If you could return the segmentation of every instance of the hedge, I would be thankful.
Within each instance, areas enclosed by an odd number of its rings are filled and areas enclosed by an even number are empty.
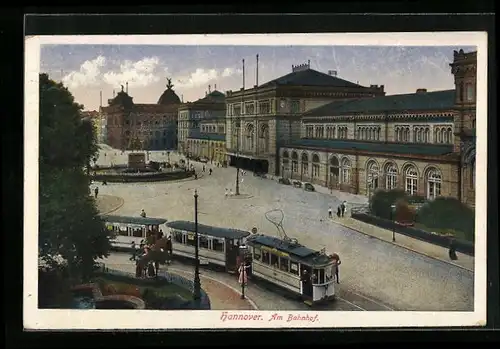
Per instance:
[[[144,182],[165,181],[176,180],[188,178],[194,176],[194,171],[178,171],[174,172],[166,172],[144,173],[131,173],[101,174],[97,173],[91,178],[96,181],[117,182]]]

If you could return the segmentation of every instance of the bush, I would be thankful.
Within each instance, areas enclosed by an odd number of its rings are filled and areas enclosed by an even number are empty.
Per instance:
[[[381,218],[388,219],[395,219],[392,215],[392,210],[391,206],[395,204],[398,200],[407,198],[407,195],[405,191],[400,189],[395,189],[390,191],[378,190],[374,193],[370,200],[370,209],[372,214]]]
[[[423,225],[430,229],[443,230],[449,229],[458,239],[462,236],[469,241],[473,241],[475,233],[475,215],[473,210],[455,198],[450,198],[440,197],[431,202],[429,202],[420,208],[416,219],[418,223]]]
[[[397,222],[406,224],[410,223],[413,224],[415,216],[415,212],[411,209],[406,199],[399,199],[396,203],[395,213],[394,217]]]

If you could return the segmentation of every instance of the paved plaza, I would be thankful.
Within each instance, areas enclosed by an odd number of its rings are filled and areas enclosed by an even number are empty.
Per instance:
[[[355,227],[348,217],[342,223],[327,218],[328,207],[335,209],[343,201],[347,201],[349,206],[366,203],[366,198],[336,191],[330,194],[323,187],[317,192],[309,192],[289,186],[279,184],[274,180],[255,177],[250,172],[244,177],[240,187],[241,193],[246,194],[241,198],[225,198],[225,188],[235,190],[235,168],[221,168],[208,164],[213,170],[211,177],[207,172],[197,180],[192,179],[174,182],[124,184],[110,183],[106,186],[99,185],[100,194],[122,198],[125,203],[112,214],[137,216],[143,208],[149,217],[163,217],[169,220],[194,220],[194,189],[199,191],[199,223],[249,230],[256,226],[259,232],[271,235],[277,234],[277,230],[265,217],[266,212],[273,209],[281,209],[284,213],[284,227],[287,235],[312,248],[319,249],[325,247],[328,253],[337,252],[343,261],[340,270],[340,292],[347,295],[356,294],[364,296],[399,310],[431,311],[448,310],[473,311],[473,272],[442,261],[442,251],[437,252],[439,256],[428,257],[424,247],[411,238],[403,239],[398,236],[397,245],[377,235],[385,232],[373,232],[364,235],[356,231],[367,227]],[[126,163],[127,153],[103,148],[97,164],[103,165]],[[166,152],[151,152],[148,159],[166,161]],[[171,152],[170,161],[176,161],[179,157]],[[470,269],[473,265],[473,260],[463,264]],[[199,172],[204,164],[194,163]],[[460,261],[468,256],[459,255]],[[408,244],[413,244],[409,250]]]

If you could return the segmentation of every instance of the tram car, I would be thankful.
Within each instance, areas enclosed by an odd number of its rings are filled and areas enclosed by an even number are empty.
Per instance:
[[[147,241],[150,237],[152,232],[163,232],[167,230],[166,223],[168,219],[161,218],[137,217],[108,215],[101,215],[100,217],[105,223],[107,229],[112,232],[113,237],[111,241],[111,245],[114,250],[126,252],[131,251],[133,241],[138,249],[141,241]]]
[[[246,249],[244,248],[246,239],[250,234],[250,232],[241,230],[211,226],[197,223],[198,236],[199,258],[200,264],[216,266],[224,268],[227,273],[236,273],[241,262],[250,263],[249,256]],[[188,221],[174,221],[166,223],[171,235],[173,255],[179,257],[191,259],[195,259],[195,235],[196,227],[194,222]]]
[[[323,251],[316,251],[299,244],[296,239],[285,239],[259,234],[248,237],[245,241],[252,258],[251,279],[260,279],[275,285],[298,297],[310,306],[335,299],[334,272],[334,259]]]

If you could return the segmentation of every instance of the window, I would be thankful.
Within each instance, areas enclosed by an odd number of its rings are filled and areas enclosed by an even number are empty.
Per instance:
[[[298,156],[296,152],[292,152],[292,172],[296,173],[297,171],[298,173]]]
[[[289,259],[287,258],[281,257],[280,256],[279,261],[280,270],[285,272],[289,272]]]
[[[330,126],[327,126],[326,131],[326,138],[331,139],[335,138],[334,137],[334,127]]]
[[[128,229],[124,230],[120,229],[118,229],[118,235],[123,236],[128,236]]]
[[[313,138],[314,136],[314,127],[312,126],[306,126],[306,138]]]
[[[134,229],[132,235],[134,237],[143,237],[143,230],[141,229]]]
[[[319,171],[320,167],[319,160],[319,156],[316,154],[314,154],[312,160],[313,163],[312,168],[312,176],[315,177],[319,177]]]
[[[378,188],[378,184],[379,168],[377,164],[373,161],[368,164],[367,169],[367,187],[372,190],[374,190]]]
[[[200,248],[209,249],[209,240],[206,236],[200,235],[199,236],[199,246]]]
[[[296,100],[293,100],[292,99],[290,109],[291,107],[291,113],[299,113],[300,111],[300,101]]]
[[[264,251],[263,249],[262,254],[262,263],[266,264],[270,264],[270,253],[268,251]]]
[[[473,85],[471,84],[467,84],[466,87],[466,98],[469,102],[474,100],[474,96]]]
[[[301,172],[304,174],[308,174],[308,157],[306,153],[303,153],[301,159]]]
[[[272,253],[270,253],[270,262],[271,266],[276,267],[274,268],[278,268],[279,266],[279,257],[276,255]]]
[[[269,114],[270,112],[270,105],[269,101],[264,101],[266,102],[261,102],[259,103],[260,113],[263,114]]]
[[[253,103],[249,103],[245,105],[245,114],[254,114],[255,110],[254,104]]]
[[[213,239],[212,242],[212,249],[215,251],[224,252],[224,240],[222,239]]]
[[[418,178],[418,174],[416,170],[413,166],[410,166],[406,169],[405,174],[405,189],[407,193],[411,196],[416,195],[417,191]]]
[[[351,166],[350,161],[346,158],[345,157],[342,161],[342,183],[348,184],[349,182],[350,184],[350,172]]]
[[[447,143],[453,143],[453,132],[451,127],[449,127],[446,132],[447,132]]]
[[[173,234],[173,238],[175,242],[182,244],[183,242],[183,233],[179,231],[174,231]]]
[[[299,275],[299,268],[298,263],[291,261],[290,262],[290,273],[297,275]]]
[[[430,201],[441,195],[441,184],[442,182],[441,175],[440,171],[435,168],[433,168],[428,171],[427,176],[427,197]]]
[[[259,261],[260,261],[261,257],[261,252],[260,248],[256,247],[254,247],[253,250],[253,259]]]
[[[324,132],[324,130],[323,126],[317,126],[315,129],[315,138],[323,138]]]
[[[234,105],[233,108],[234,113],[232,113],[236,116],[240,116],[241,114],[241,105],[237,104],[239,105]]]
[[[386,168],[386,189],[389,190],[395,189],[397,184],[397,170],[394,164],[388,164]]]

